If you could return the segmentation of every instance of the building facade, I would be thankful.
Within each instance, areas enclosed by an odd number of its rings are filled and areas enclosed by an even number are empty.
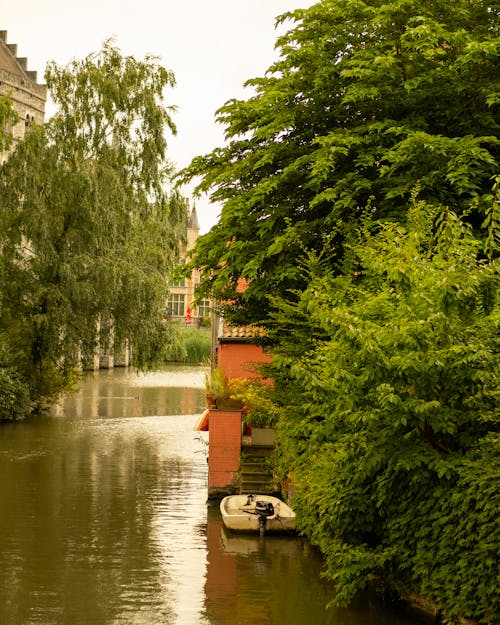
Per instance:
[[[199,270],[193,270],[190,276],[169,284],[169,296],[166,305],[165,317],[169,320],[197,327],[203,323],[208,325],[210,323],[211,307],[209,300],[201,300],[195,307],[194,303],[197,288],[200,282],[200,274]],[[195,205],[191,209],[189,199],[185,197],[186,211],[185,243],[181,252],[181,258],[185,260],[189,252],[194,246],[200,231]]]
[[[26,57],[18,57],[17,52],[17,44],[7,43],[7,31],[0,31],[0,97],[5,96],[11,99],[14,109],[19,117],[19,121],[14,125],[4,130],[12,135],[13,143],[11,150],[15,147],[16,143],[23,138],[26,130],[33,123],[40,124],[44,122],[47,87],[37,82],[37,72],[28,70],[28,62]],[[6,159],[7,154],[5,153],[0,156],[1,163]]]

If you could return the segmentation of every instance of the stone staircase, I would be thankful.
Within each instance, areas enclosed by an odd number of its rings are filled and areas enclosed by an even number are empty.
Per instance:
[[[261,446],[245,445],[242,449],[242,455],[240,465],[240,494],[270,494],[274,492],[273,485],[273,476],[269,466],[269,458],[273,451],[274,446]]]

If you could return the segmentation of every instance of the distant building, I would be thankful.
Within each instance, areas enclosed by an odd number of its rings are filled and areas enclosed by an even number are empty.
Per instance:
[[[24,137],[26,129],[33,123],[42,124],[44,121],[47,87],[37,82],[37,72],[28,70],[27,57],[17,57],[17,44],[7,43],[7,31],[0,31],[0,96],[7,96],[12,100],[14,109],[19,117],[19,122],[12,127],[4,129],[12,134],[14,141],[13,146]],[[0,161],[4,161],[8,154],[1,154]]]
[[[194,302],[196,291],[200,282],[200,272],[194,269],[189,278],[184,278],[177,282],[172,282],[168,285],[169,289],[169,296],[166,305],[166,318],[173,321],[196,327],[203,322],[209,323],[212,308],[210,300],[201,300],[195,308]],[[185,260],[189,251],[193,248],[200,232],[200,228],[195,206],[190,209],[189,199],[185,198],[187,218],[185,228],[185,245],[181,252],[181,258]]]

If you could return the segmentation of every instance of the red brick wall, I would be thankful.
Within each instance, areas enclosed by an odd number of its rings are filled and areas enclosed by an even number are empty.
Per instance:
[[[233,623],[235,618],[239,618],[238,606],[241,601],[238,585],[240,575],[238,569],[240,559],[233,554],[225,552],[221,545],[221,538],[224,536],[220,514],[216,520],[211,513],[212,509],[208,508],[207,537],[207,560],[205,590],[205,612],[211,623]]]
[[[218,498],[238,491],[238,473],[240,464],[241,442],[241,411],[211,410],[209,414],[209,451],[208,474],[208,498]],[[270,361],[270,357],[266,355],[260,347],[251,344],[239,343],[220,343],[218,347],[218,363],[227,378],[246,378],[259,377],[252,367],[254,363]]]
[[[245,378],[258,377],[254,370],[255,363],[264,362],[270,362],[271,358],[263,352],[262,348],[253,344],[239,343],[221,343],[218,347],[218,363],[224,373],[228,379],[235,378]]]
[[[236,492],[238,486],[237,481],[237,475],[240,463],[241,441],[241,411],[211,410],[209,414],[209,450],[208,473],[208,497],[215,497]]]

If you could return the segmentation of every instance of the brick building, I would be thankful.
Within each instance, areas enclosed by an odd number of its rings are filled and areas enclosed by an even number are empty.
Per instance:
[[[266,465],[266,461],[274,446],[275,431],[268,428],[252,428],[251,436],[244,435],[241,409],[211,410],[208,413],[209,447],[208,470],[208,497],[213,500],[235,492],[249,493],[269,492],[272,486]],[[265,333],[262,328],[254,326],[233,326],[222,317],[216,317],[213,329],[214,359],[226,378],[261,379],[258,366],[271,361],[271,355],[265,352],[259,342]],[[240,278],[237,288],[242,293],[247,287],[246,282]],[[246,475],[247,464],[251,468],[249,476]],[[242,450],[247,461],[242,462]]]

